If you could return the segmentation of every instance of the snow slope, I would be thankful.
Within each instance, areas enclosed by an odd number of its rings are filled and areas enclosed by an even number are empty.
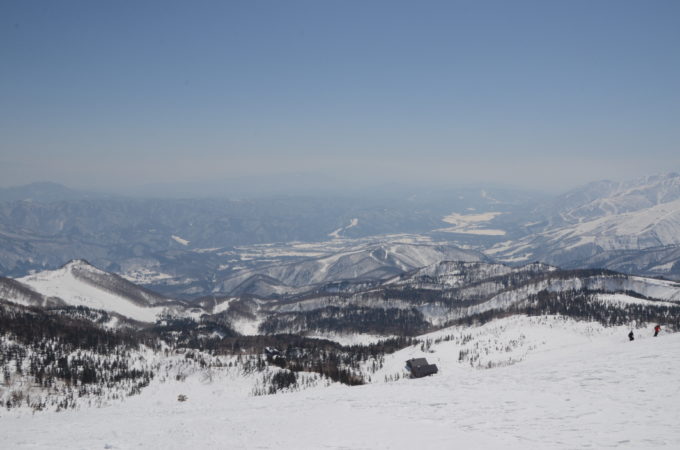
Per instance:
[[[10,278],[0,277],[0,299],[26,306],[38,306],[42,307],[57,306],[63,305],[63,301],[59,299],[46,297],[36,292],[28,286],[16,280]]]
[[[489,254],[505,259],[526,255],[527,259],[539,254],[554,252],[566,253],[590,245],[605,251],[614,250],[637,250],[655,247],[680,245],[680,199],[674,201],[653,206],[642,210],[608,215],[581,222],[547,230],[535,235],[530,235],[511,244],[499,244],[489,250]]]
[[[638,211],[642,211],[655,206],[673,202],[680,199],[680,174],[674,173],[660,175],[648,176],[623,182],[603,181],[594,182],[566,193],[538,207],[537,212],[546,218],[551,225],[580,223],[607,216],[613,216]]]
[[[386,359],[386,370],[400,371],[406,357],[425,355],[441,369],[437,375],[417,380],[401,379],[389,383],[375,376],[374,383],[358,387],[333,386],[263,397],[248,397],[240,378],[193,374],[184,382],[154,383],[141,394],[109,407],[52,413],[5,415],[0,422],[0,448],[24,448],[121,449],[133,448],[328,449],[405,449],[409,448],[540,449],[610,448],[633,449],[678,448],[680,444],[680,384],[676,383],[680,367],[680,334],[663,333],[657,338],[651,338],[651,328],[640,329],[634,342],[627,341],[625,328],[603,328],[597,324],[552,317],[502,319],[476,329],[451,328],[426,336],[433,340],[448,336],[465,336],[465,344],[454,339],[432,344],[426,354],[418,347],[409,347]],[[512,354],[522,361],[489,369],[474,368],[467,360],[458,361],[462,347],[474,349],[498,362]],[[176,402],[179,393],[189,396],[185,403]]]
[[[72,306],[84,306],[94,309],[100,309],[120,314],[131,319],[143,322],[154,322],[159,315],[166,314],[179,314],[184,308],[180,303],[143,289],[119,277],[100,270],[81,260],[75,260],[56,270],[50,271],[45,271],[18,279],[22,283],[45,297],[55,297]]]

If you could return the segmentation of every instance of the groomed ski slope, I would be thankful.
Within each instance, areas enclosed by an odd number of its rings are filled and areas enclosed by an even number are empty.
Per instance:
[[[496,364],[515,357],[520,362],[490,369],[473,368],[468,362],[459,362],[460,345],[452,340],[433,344],[425,357],[438,364],[441,373],[424,379],[387,382],[379,377],[400,370],[405,358],[423,355],[420,348],[410,347],[386,358],[384,373],[375,373],[372,384],[352,388],[338,385],[264,397],[248,397],[248,379],[192,376],[184,382],[154,383],[140,395],[113,406],[55,413],[5,415],[0,421],[0,448],[60,448],[83,449],[171,448],[360,449],[442,449],[463,448],[486,449],[588,449],[621,448],[629,449],[680,448],[680,334],[664,333],[653,339],[650,326],[636,330],[637,340],[628,343],[626,327],[603,329],[600,325],[555,318],[513,318],[496,321],[474,329],[452,328],[428,335],[432,340],[447,335],[469,334],[474,338],[466,343],[467,348],[476,349]],[[176,399],[179,393],[187,394],[188,402],[180,403]]]

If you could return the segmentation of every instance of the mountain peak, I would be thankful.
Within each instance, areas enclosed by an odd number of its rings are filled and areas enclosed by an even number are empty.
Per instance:
[[[87,268],[98,269],[86,260],[84,259],[72,259],[63,265],[61,268],[65,269],[80,268]]]

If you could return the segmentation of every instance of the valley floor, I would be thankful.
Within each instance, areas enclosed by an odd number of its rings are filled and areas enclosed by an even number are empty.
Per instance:
[[[411,347],[388,357],[384,371],[375,375],[373,384],[356,387],[335,385],[270,396],[250,397],[241,378],[208,378],[197,374],[184,382],[154,383],[140,395],[107,407],[58,412],[4,414],[0,419],[0,448],[125,449],[129,448],[370,449],[420,448],[527,449],[680,448],[680,334],[663,333],[659,338],[649,337],[650,329],[638,330],[639,339],[628,343],[625,328],[602,329],[598,325],[550,320],[511,318],[485,325],[486,335],[508,340],[513,335],[535,344],[520,363],[481,370],[459,361],[459,348],[453,340],[434,344],[426,357],[439,365],[439,374],[418,380],[402,379],[393,382],[375,381],[394,369],[399,370],[407,357],[424,355]],[[177,402],[178,393],[188,395],[188,402]],[[445,335],[447,330],[431,334],[432,338]]]

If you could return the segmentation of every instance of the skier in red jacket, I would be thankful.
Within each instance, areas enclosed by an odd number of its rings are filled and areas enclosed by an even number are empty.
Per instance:
[[[658,323],[654,328],[654,337],[657,337],[661,329],[661,327]]]

